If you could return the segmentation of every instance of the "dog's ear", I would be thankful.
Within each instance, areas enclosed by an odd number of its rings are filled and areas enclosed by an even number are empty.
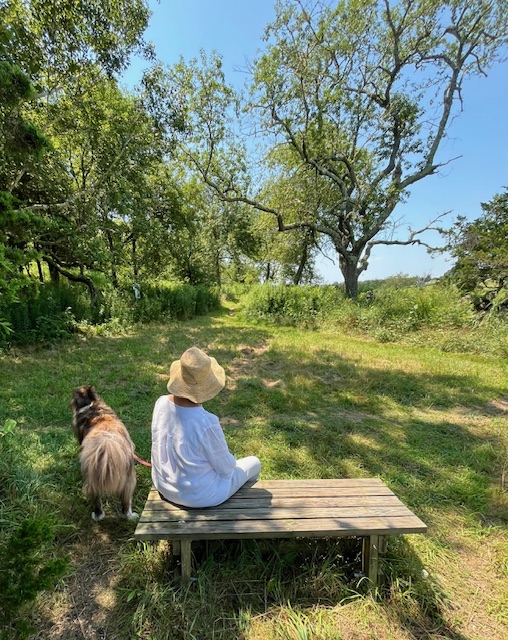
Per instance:
[[[89,402],[93,402],[97,400],[98,398],[97,394],[94,389],[94,387],[90,385],[87,385],[83,387],[84,395],[87,399]]]
[[[75,389],[73,395],[71,402],[71,406],[77,410],[97,400],[98,397],[91,385],[85,385]]]

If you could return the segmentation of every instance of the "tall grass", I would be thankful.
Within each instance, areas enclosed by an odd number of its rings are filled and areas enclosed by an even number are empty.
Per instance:
[[[218,291],[202,285],[196,286],[181,284],[142,284],[140,299],[136,298],[133,289],[127,287],[116,289],[106,285],[100,292],[98,309],[93,308],[84,287],[73,283],[57,284],[38,284],[34,282],[32,286],[21,292],[18,301],[0,307],[0,317],[9,327],[9,331],[0,333],[0,346],[55,343],[81,330],[89,331],[92,326],[99,326],[98,331],[114,331],[138,323],[160,322],[179,319],[184,320],[216,310],[220,307],[220,299]]]

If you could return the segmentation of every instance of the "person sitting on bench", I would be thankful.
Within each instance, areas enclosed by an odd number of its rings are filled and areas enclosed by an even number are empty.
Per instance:
[[[257,477],[261,469],[261,462],[255,455],[236,460],[229,450],[218,417],[204,409],[202,404],[216,396],[225,386],[225,372],[215,359],[196,347],[192,347],[184,352],[180,359],[172,363],[167,387],[170,394],[160,397],[155,403],[152,420],[152,480],[162,499],[186,507],[209,507],[219,505],[233,495],[249,480]]]

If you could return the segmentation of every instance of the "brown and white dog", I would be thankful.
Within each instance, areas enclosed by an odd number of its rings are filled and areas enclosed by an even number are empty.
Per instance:
[[[136,475],[133,456],[134,445],[125,426],[112,409],[101,399],[92,386],[87,385],[75,389],[71,402],[74,431],[80,445],[80,460],[83,483],[83,491],[93,506],[92,519],[97,522],[104,518],[101,499],[104,494],[116,494],[120,496],[123,517],[134,519],[139,516],[131,509],[132,498],[136,483]]]

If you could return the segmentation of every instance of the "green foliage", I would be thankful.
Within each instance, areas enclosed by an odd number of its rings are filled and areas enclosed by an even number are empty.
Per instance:
[[[13,132],[9,150],[13,157],[23,158],[28,154],[35,156],[37,160],[41,159],[43,154],[50,146],[48,139],[32,124],[24,122],[18,122]]]
[[[12,433],[14,430],[16,426],[16,421],[15,421],[11,419],[6,419],[4,423],[3,427],[0,427],[0,438],[2,438]]]
[[[471,326],[475,317],[470,305],[461,295],[456,287],[431,284],[423,287],[395,288],[387,286],[376,291],[373,302],[363,307],[362,322],[370,329],[394,330],[400,334],[419,330],[424,327],[435,328],[449,328]],[[363,293],[362,302],[368,302],[368,295]]]
[[[7,107],[11,107],[16,106],[21,100],[29,100],[33,95],[34,91],[28,75],[22,71],[20,67],[5,60],[0,60],[0,105]]]
[[[300,287],[261,285],[236,291],[235,297],[245,317],[253,320],[285,325],[318,328],[323,330],[369,336],[380,342],[392,342],[401,341],[407,344],[431,346],[445,352],[489,354],[505,357],[508,352],[508,324],[503,317],[488,316],[480,322],[469,297],[463,295],[455,285],[444,283],[428,283],[423,286],[407,286],[409,278],[399,277],[387,281],[383,284],[371,282],[368,290],[362,292],[356,300],[346,298],[343,288],[330,286],[316,287]]]
[[[58,341],[81,329],[86,330],[93,324],[114,324],[117,328],[129,326],[135,323],[166,322],[172,320],[186,320],[198,315],[204,315],[220,308],[220,298],[218,290],[202,285],[194,286],[182,284],[141,284],[141,298],[136,299],[131,288],[115,289],[109,286],[101,294],[99,316],[95,321],[94,312],[82,286],[70,283],[60,284],[33,284],[21,290],[18,299],[8,304],[0,305],[0,316],[5,329],[0,332],[0,346],[35,344],[46,344]]]
[[[356,302],[350,302],[341,291],[331,286],[306,286],[302,287],[261,285],[251,288],[244,301],[244,310],[247,317],[268,319],[280,323],[308,326],[319,320],[329,325],[333,320],[344,328],[348,328],[346,323],[371,331],[395,331],[400,334],[418,330],[423,327],[458,327],[470,325],[473,321],[474,315],[468,302],[462,299],[458,289],[452,286],[431,285],[420,287],[416,286],[401,288],[393,287],[389,284],[376,290],[373,296],[363,292]]]
[[[8,303],[17,299],[17,293],[20,288],[27,283],[28,277],[19,269],[26,262],[27,256],[20,246],[9,242],[10,238],[14,235],[20,240],[24,239],[25,230],[33,219],[28,212],[19,212],[17,199],[7,192],[0,189],[0,305]]]
[[[40,285],[33,283],[31,287],[26,287],[19,292],[18,300],[7,305],[0,306],[0,312],[9,324],[11,331],[2,338],[4,343],[18,344],[51,343],[66,337],[76,329],[76,321],[90,317],[91,310],[89,304],[85,299],[81,290],[77,286],[48,284]]]
[[[48,550],[55,537],[54,528],[48,518],[40,517],[25,519],[0,547],[0,609],[2,613],[2,621],[0,625],[0,638],[5,639],[11,638],[20,640],[27,637],[33,630],[22,616],[27,605],[34,601],[39,593],[53,587],[67,571],[68,560],[64,558],[47,560]]]
[[[14,501],[4,499],[9,496],[8,486],[12,485],[13,469],[23,467],[23,462],[19,459],[20,452],[14,448],[15,439],[20,437],[15,419],[6,419],[0,430],[0,486],[2,529],[0,536],[0,639],[5,640],[21,640],[27,637],[33,630],[26,620],[27,606],[34,601],[40,592],[53,588],[60,578],[67,572],[69,558],[63,557],[47,558],[53,554],[55,530],[54,521],[47,516],[27,516],[25,506],[18,510]],[[31,490],[20,484],[16,488],[17,499],[21,502]]]
[[[502,193],[495,195],[491,202],[481,204],[483,215],[471,222],[462,217],[458,219],[453,228],[448,231],[448,244],[446,248],[456,260],[456,262],[450,275],[451,279],[470,295],[475,307],[480,310],[496,310],[508,309],[508,189]]]
[[[51,0],[27,2],[10,0],[2,2],[0,28],[0,293],[9,295],[12,302],[23,282],[30,279],[30,268],[35,259],[46,262],[62,276],[89,284],[99,272],[107,273],[116,288],[122,271],[129,269],[137,274],[167,242],[177,205],[168,196],[169,188],[157,184],[165,179],[159,167],[170,157],[173,120],[162,124],[148,106],[146,86],[134,97],[121,88],[117,79],[135,52],[151,58],[151,48],[142,39],[150,14],[147,0],[86,0],[77,4]],[[44,336],[54,331],[45,321],[38,331]],[[159,105],[162,111],[169,112],[167,101]]]

